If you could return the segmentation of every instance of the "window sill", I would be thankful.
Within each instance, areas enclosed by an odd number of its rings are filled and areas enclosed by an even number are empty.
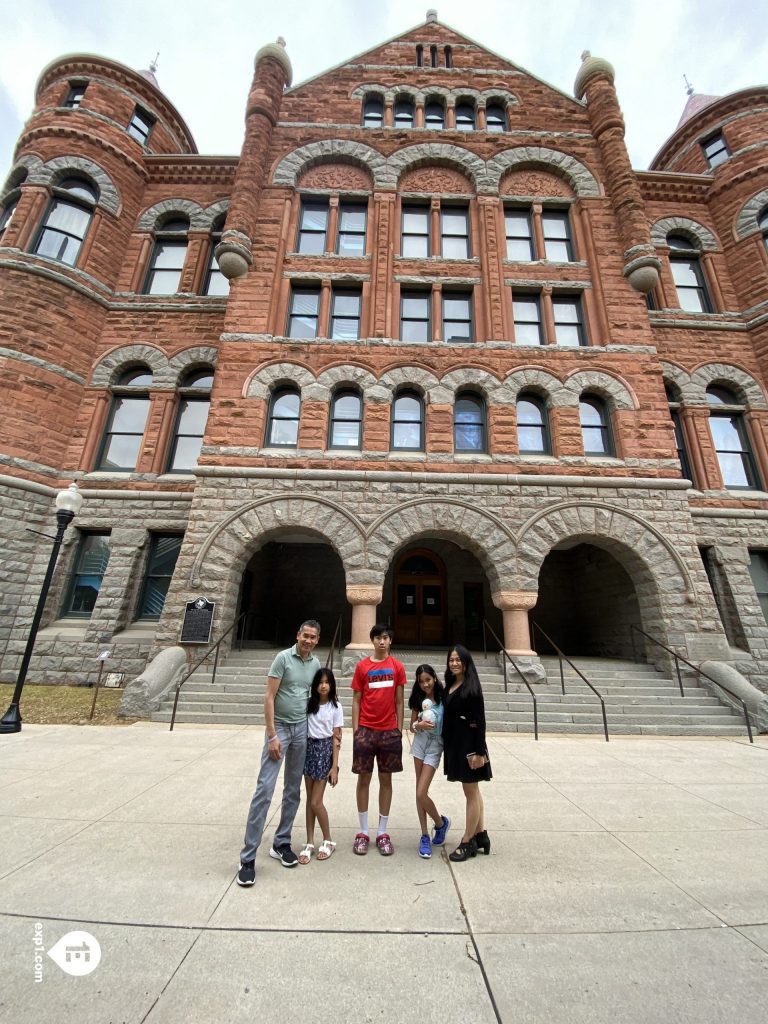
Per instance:
[[[56,620],[47,626],[39,630],[38,637],[49,639],[84,639],[90,625],[90,617],[88,618],[63,618]]]
[[[158,620],[137,620],[127,626],[122,630],[113,634],[112,643],[130,642],[142,639],[153,640],[155,636],[158,625]]]

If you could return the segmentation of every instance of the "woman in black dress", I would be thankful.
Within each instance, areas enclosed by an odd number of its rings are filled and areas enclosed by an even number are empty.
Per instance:
[[[455,645],[449,653],[445,677],[446,693],[443,699],[444,705],[443,735],[444,745],[444,771],[449,781],[461,781],[466,799],[466,825],[460,844],[448,859],[459,863],[475,856],[480,848],[487,855],[490,851],[490,840],[485,829],[483,800],[480,791],[479,782],[489,780],[492,776],[486,744],[484,702],[478,674],[470,652],[461,645]]]

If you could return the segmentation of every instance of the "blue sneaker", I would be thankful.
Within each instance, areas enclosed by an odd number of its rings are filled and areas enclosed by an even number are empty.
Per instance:
[[[421,836],[419,847],[419,855],[421,858],[428,859],[432,857],[432,852],[430,839],[428,835],[425,834]]]
[[[432,845],[437,846],[443,845],[445,841],[446,835],[451,823],[450,819],[443,815],[441,825],[435,828],[432,840]]]

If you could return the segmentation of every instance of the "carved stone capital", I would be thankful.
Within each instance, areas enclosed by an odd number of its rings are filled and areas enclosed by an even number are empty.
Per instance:
[[[517,609],[529,609],[535,606],[538,600],[538,592],[528,591],[499,591],[492,594],[492,599],[495,606],[503,611]]]
[[[346,587],[346,595],[348,602],[352,605],[358,605],[362,604],[375,605],[381,603],[383,594],[382,587],[373,585],[352,585]]]

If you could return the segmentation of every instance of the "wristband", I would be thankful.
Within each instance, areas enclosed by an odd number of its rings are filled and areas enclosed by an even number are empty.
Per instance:
[[[267,741],[268,743],[269,744],[278,738],[277,734],[276,734],[271,737],[269,737]]]

